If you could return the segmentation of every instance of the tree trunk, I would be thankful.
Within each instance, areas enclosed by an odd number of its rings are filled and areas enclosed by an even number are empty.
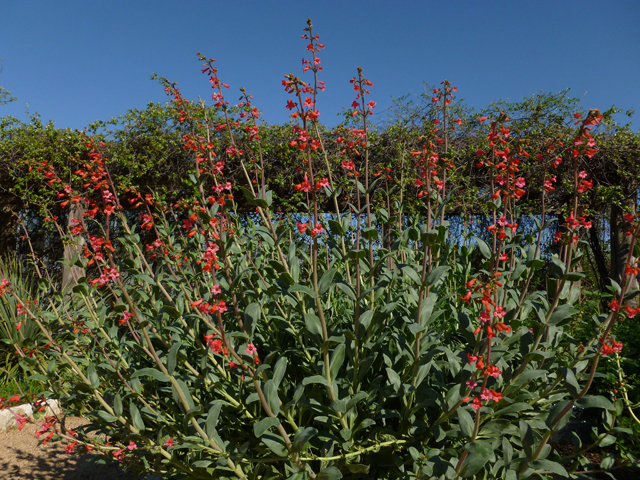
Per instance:
[[[71,288],[76,285],[78,279],[85,276],[85,269],[76,266],[70,267],[67,265],[63,265],[62,280],[62,291],[68,293]],[[78,241],[74,244],[65,244],[64,249],[64,259],[68,262],[77,254],[81,256],[85,242],[83,236],[74,236]],[[71,203],[70,208],[67,225],[70,230],[74,224],[73,220],[82,220],[82,207],[77,203]]]

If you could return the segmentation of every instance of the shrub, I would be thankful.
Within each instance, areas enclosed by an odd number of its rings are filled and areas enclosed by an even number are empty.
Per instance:
[[[312,57],[303,67],[314,74],[309,84],[290,74],[283,83],[293,99],[287,105],[294,121],[289,147],[299,152],[303,175],[293,189],[307,198],[300,218],[271,211],[272,196],[264,182],[258,113],[244,89],[239,109],[232,116],[214,62],[201,57],[212,85],[220,120],[213,124],[168,81],[164,83],[190,132],[184,146],[194,153],[193,196],[177,204],[112,183],[99,141],[85,138],[89,160],[67,183],[49,166],[41,166],[46,181],[64,207],[83,213],[59,232],[81,251],[65,263],[78,269],[69,306],[49,312],[26,302],[6,280],[1,294],[24,305],[19,320],[37,325],[49,342],[25,363],[53,395],[60,396],[69,411],[91,419],[91,428],[108,435],[108,444],[89,439],[84,432],[67,432],[68,450],[93,448],[126,463],[131,469],[180,478],[499,478],[524,478],[534,473],[566,475],[586,468],[581,452],[589,447],[576,438],[576,459],[561,459],[548,442],[568,421],[574,407],[601,409],[605,429],[593,439],[598,445],[609,445],[623,429],[613,427],[623,404],[587,394],[602,359],[623,347],[609,333],[619,315],[639,313],[622,305],[637,292],[628,292],[628,277],[639,272],[631,263],[607,314],[582,315],[581,322],[591,325],[591,337],[580,346],[564,328],[577,318],[582,235],[590,226],[584,217],[581,196],[590,187],[581,166],[595,151],[590,130],[601,118],[596,110],[579,120],[571,148],[550,141],[543,152],[526,152],[522,140],[510,142],[506,115],[490,120],[487,152],[478,151],[479,164],[491,178],[491,191],[481,192],[490,209],[490,243],[468,233],[452,239],[445,213],[453,192],[446,187],[455,164],[448,147],[448,124],[423,138],[423,149],[412,153],[424,215],[407,216],[401,196],[380,187],[385,176],[402,193],[406,185],[405,170],[387,171],[377,177],[369,171],[368,118],[376,104],[369,101],[371,82],[359,71],[351,81],[356,94],[350,115],[359,124],[339,127],[332,139],[341,146],[342,158],[327,158],[317,133],[318,53],[322,48],[309,23],[305,34]],[[519,233],[517,204],[525,189],[518,167],[532,153],[544,168],[545,189],[553,188],[549,170],[562,161],[573,162],[573,204],[557,237],[559,247],[543,290],[530,291],[531,279],[543,266],[540,243],[547,227],[544,205],[534,235]],[[232,144],[224,154],[243,168],[248,182],[243,186],[224,183],[225,163],[215,157],[220,135]],[[435,95],[442,121],[455,88],[446,81]],[[232,193],[241,193],[257,213],[238,212]],[[65,294],[44,277],[39,284],[61,303]],[[138,225],[128,222],[123,205],[142,208]],[[237,149],[233,135],[248,135],[254,144],[249,151]],[[630,216],[630,234],[637,240],[640,221]],[[336,207],[334,214],[320,210],[327,200]],[[127,234],[111,238],[115,222]],[[101,229],[102,235],[87,234],[92,223]],[[343,174],[332,175],[331,164],[340,164]],[[342,194],[355,201],[341,209]],[[614,460],[607,458],[600,467],[609,468]]]

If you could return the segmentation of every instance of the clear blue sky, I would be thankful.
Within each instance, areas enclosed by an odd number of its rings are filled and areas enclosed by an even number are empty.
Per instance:
[[[569,88],[586,108],[640,108],[640,1],[561,0],[509,1],[293,1],[223,1],[67,0],[53,1],[3,0],[0,17],[1,82],[19,101],[0,107],[0,116],[13,115],[24,120],[26,103],[31,112],[39,112],[45,121],[53,120],[57,127],[82,128],[94,120],[107,120],[132,108],[144,108],[148,102],[166,102],[162,87],[149,78],[154,72],[178,83],[186,98],[210,98],[210,87],[200,68],[196,52],[216,59],[222,81],[231,85],[229,100],[236,101],[238,88],[244,85],[269,123],[287,121],[286,99],[281,80],[286,73],[301,74],[301,59],[308,56],[301,35],[309,16],[326,49],[320,56],[325,69],[320,78],[328,85],[318,104],[322,121],[335,126],[340,108],[349,106],[354,96],[349,81],[359,65],[374,84],[371,94],[381,110],[391,104],[391,97],[424,92],[423,82],[434,84],[447,79],[457,86],[459,96],[478,109],[497,99],[518,100],[538,92],[555,92]]]

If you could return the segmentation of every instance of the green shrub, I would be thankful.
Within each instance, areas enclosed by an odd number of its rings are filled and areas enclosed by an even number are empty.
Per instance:
[[[5,282],[1,293],[25,309],[14,320],[36,325],[51,343],[20,359],[34,381],[45,382],[71,413],[85,415],[110,441],[103,444],[77,431],[68,448],[83,451],[87,445],[125,462],[131,469],[180,478],[408,478],[522,478],[584,469],[582,440],[576,439],[576,459],[561,462],[548,440],[567,423],[575,406],[602,410],[604,430],[596,434],[596,444],[610,444],[622,430],[613,428],[623,403],[588,394],[602,357],[622,348],[609,334],[621,310],[614,305],[606,314],[581,314],[575,305],[579,294],[581,237],[589,226],[582,216],[582,193],[588,188],[579,172],[592,153],[590,129],[601,118],[596,110],[580,120],[570,149],[552,141],[539,156],[545,172],[560,158],[573,163],[573,206],[559,235],[559,252],[552,257],[545,290],[530,291],[531,280],[543,266],[539,242],[547,227],[543,209],[534,235],[519,233],[517,202],[525,190],[517,165],[528,155],[520,141],[501,151],[509,135],[504,114],[491,121],[487,131],[490,148],[478,155],[491,180],[491,191],[482,192],[492,218],[489,244],[468,232],[463,239],[451,238],[445,214],[451,194],[446,185],[455,161],[446,148],[448,129],[431,130],[421,151],[411,152],[423,215],[407,216],[402,201],[370,173],[367,118],[375,104],[367,102],[371,83],[359,72],[352,80],[357,96],[352,109],[355,126],[341,126],[333,138],[342,148],[341,158],[326,158],[315,129],[317,83],[307,84],[291,74],[285,80],[295,124],[289,146],[298,150],[304,175],[293,189],[302,195],[305,214],[296,221],[271,211],[272,197],[264,182],[257,113],[244,90],[241,108],[231,117],[212,61],[204,60],[223,122],[213,125],[167,81],[165,85],[190,132],[184,146],[194,152],[193,196],[174,206],[111,182],[100,144],[87,137],[88,162],[66,183],[49,166],[43,170],[47,185],[60,195],[62,206],[84,212],[65,232],[65,241],[81,250],[66,266],[80,269],[69,305],[49,311],[25,300],[24,293]],[[219,134],[233,145],[219,154],[246,169],[246,186],[224,184],[224,164],[214,157]],[[565,327],[578,318],[591,329],[581,347]],[[127,221],[122,205],[138,202],[143,208],[138,226]],[[455,90],[446,81],[437,95],[442,117]],[[61,306],[65,295],[43,277],[38,284]],[[258,212],[252,217],[238,212],[231,190]],[[315,54],[321,47],[307,28],[312,71],[318,73]],[[387,175],[406,196],[405,169]],[[253,149],[241,153],[233,136],[250,135]],[[620,306],[632,294],[624,280],[615,293]],[[109,236],[115,220],[126,233],[118,242]],[[93,222],[102,228],[102,235],[87,235]],[[156,240],[146,245],[140,238],[153,231]],[[631,217],[634,243],[640,222]],[[355,201],[340,209],[342,194]],[[334,205],[335,213],[322,212],[320,205]],[[342,166],[342,175],[332,174],[331,164]]]

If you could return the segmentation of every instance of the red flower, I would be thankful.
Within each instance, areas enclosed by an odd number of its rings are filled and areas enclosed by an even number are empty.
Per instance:
[[[355,165],[353,161],[342,161],[341,166],[346,170],[353,170],[355,169]]]
[[[493,399],[495,402],[499,402],[503,398],[503,394],[501,392],[497,392],[494,390],[490,390],[493,395]]]
[[[294,188],[297,191],[309,192],[311,190],[311,186],[308,180],[308,176],[305,172],[305,181],[300,184],[295,185]]]
[[[18,429],[21,430],[23,429],[25,424],[29,422],[29,417],[26,416],[22,414],[17,414],[16,417],[16,421],[18,425]]]
[[[77,443],[75,440],[74,442],[65,446],[64,449],[67,454],[72,454],[75,449],[76,445],[77,447]]]
[[[218,339],[213,340],[209,341],[209,345],[211,349],[214,353],[219,354],[221,353],[223,348],[223,344],[222,340]]]
[[[324,178],[316,182],[315,190],[319,190],[321,188],[325,188],[329,186],[329,182],[328,178]]]
[[[612,347],[608,345],[603,343],[602,346],[601,352],[603,356],[606,356],[610,354],[614,353],[614,351]]]
[[[123,316],[119,321],[119,325],[121,325],[125,324],[128,320],[130,318],[134,316],[133,314],[127,311],[125,311],[124,313],[123,311]]]

